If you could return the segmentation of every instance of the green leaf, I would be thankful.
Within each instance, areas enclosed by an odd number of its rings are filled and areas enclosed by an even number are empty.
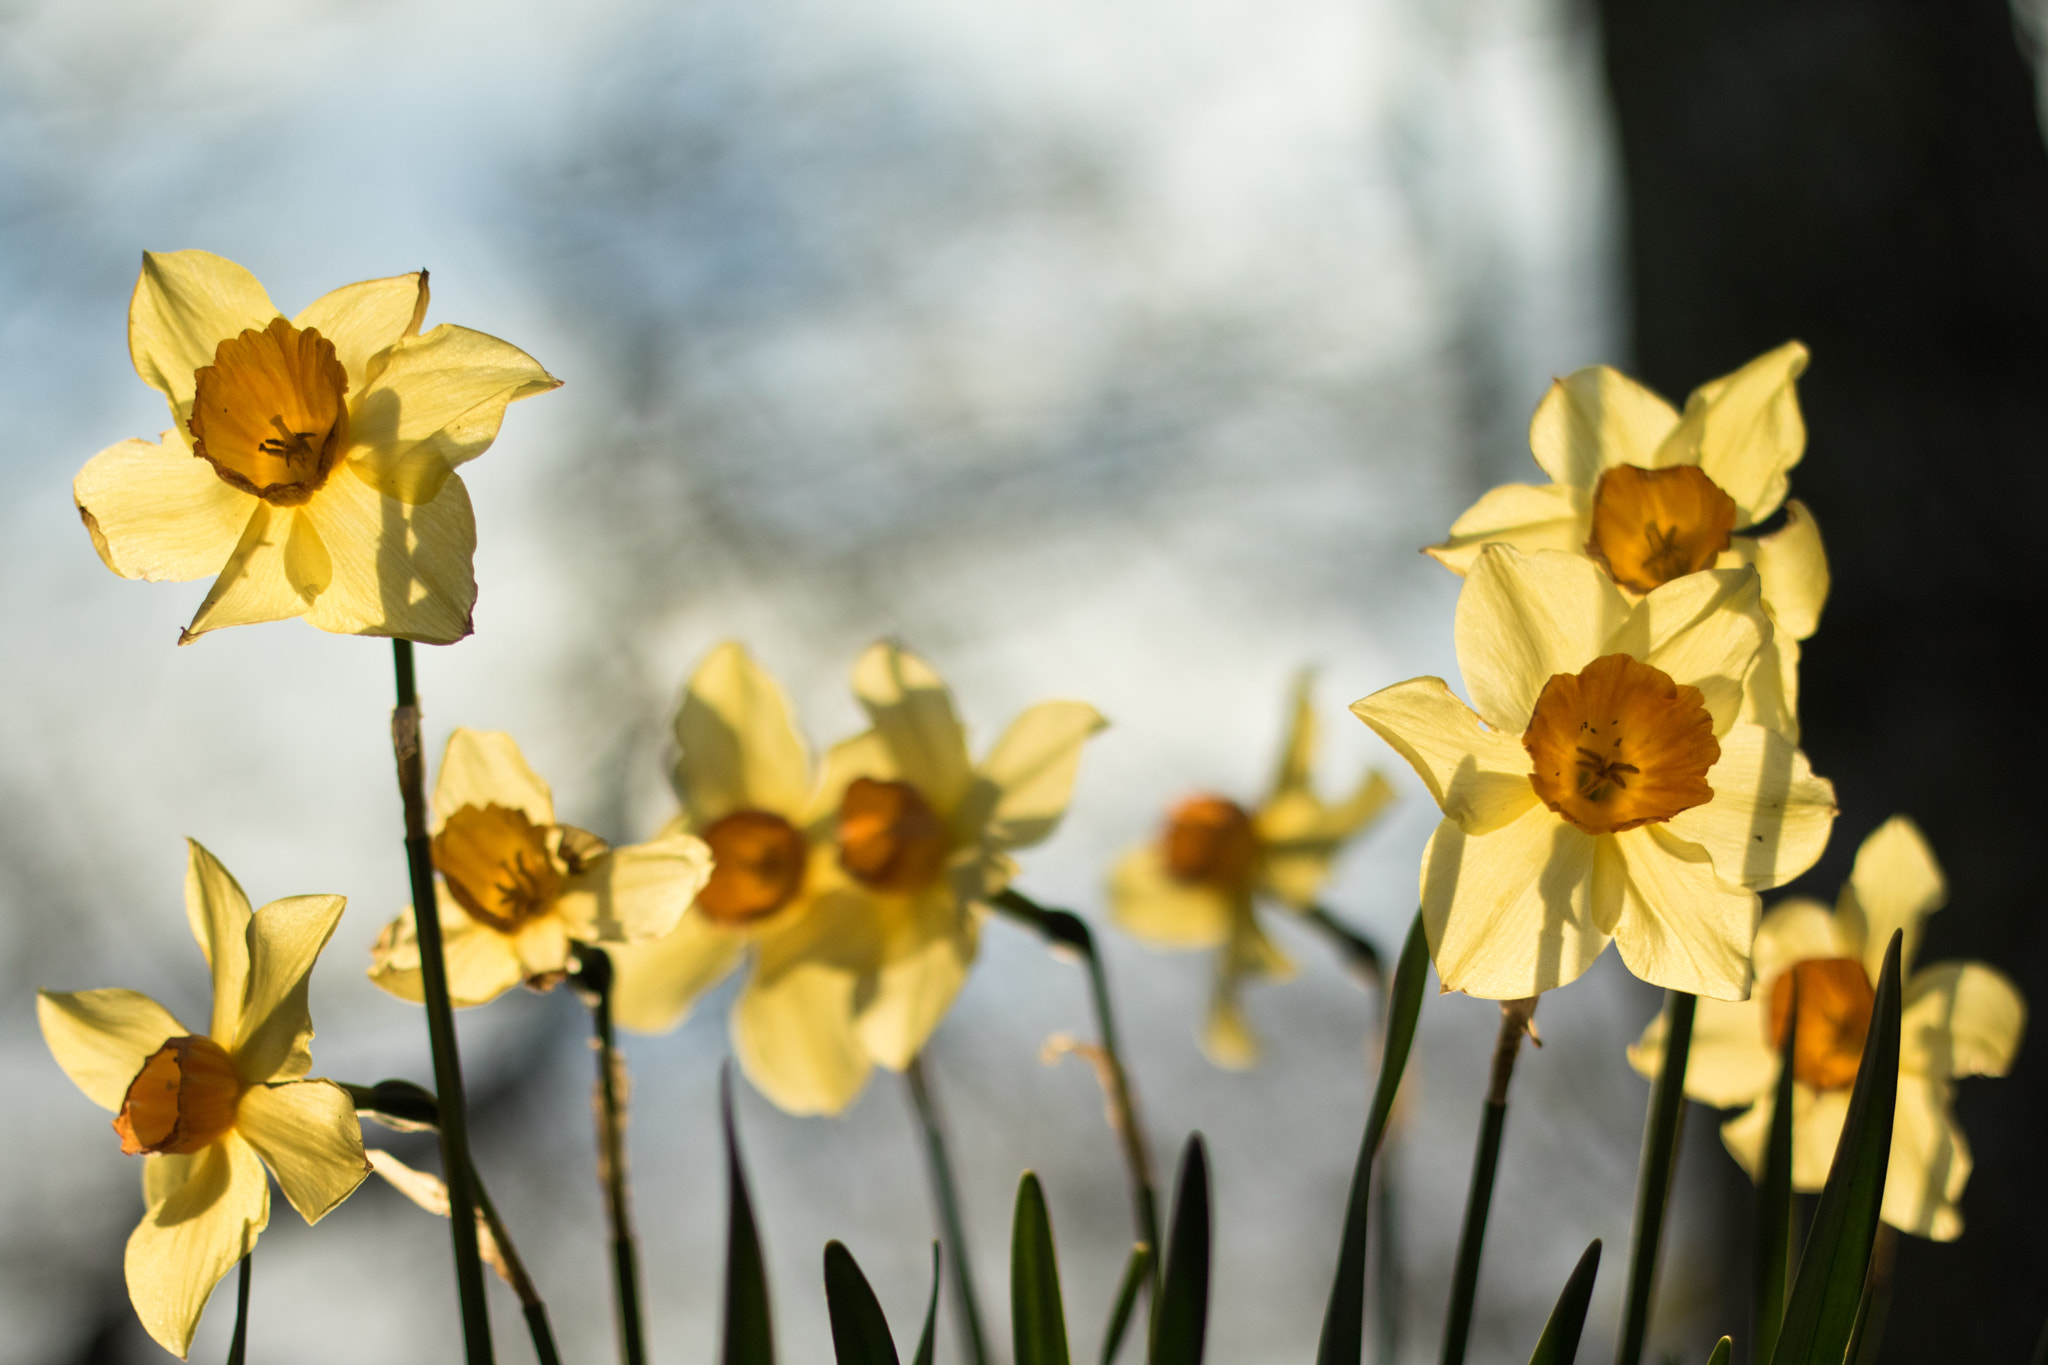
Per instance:
[[[740,1154],[733,1111],[731,1068],[729,1062],[721,1073],[721,1108],[727,1163],[729,1210],[721,1365],[773,1365],[774,1357],[768,1288],[762,1251]]]
[[[1879,1220],[1891,1143],[1900,1049],[1900,932],[1895,930],[1881,969],[1868,1035],[1839,1144],[1817,1207],[1771,1361],[1773,1365],[1840,1365],[1853,1334]]]
[[[1530,1359],[1530,1365],[1573,1365],[1590,1304],[1603,1244],[1596,1238],[1587,1247],[1564,1286]]]
[[[1317,1357],[1317,1365],[1360,1365],[1363,1355],[1363,1328],[1371,1164],[1382,1140],[1413,1041],[1427,978],[1429,955],[1420,912],[1411,927],[1397,963],[1390,992],[1381,1065],[1376,1091],[1353,1172],[1334,1282],[1327,1305]]]
[[[1199,1365],[1203,1358],[1210,1280],[1211,1217],[1208,1166],[1204,1139],[1196,1132],[1185,1145],[1177,1179],[1173,1220],[1168,1236],[1163,1283],[1156,1311],[1150,1365]]]
[[[1112,1365],[1125,1336],[1140,1292],[1151,1269],[1153,1258],[1152,1249],[1141,1242],[1132,1247],[1107,1327],[1100,1357],[1100,1365]]]
[[[1763,1177],[1757,1188],[1756,1235],[1753,1257],[1755,1280],[1753,1309],[1754,1359],[1768,1361],[1774,1351],[1784,1313],[1791,1265],[1794,1190],[1792,1186],[1794,1046],[1797,1034],[1800,1006],[1796,974],[1791,979],[1790,1009],[1779,1058],[1780,1063]]]
[[[1732,1338],[1724,1336],[1718,1342],[1709,1358],[1708,1365],[1730,1365],[1732,1357]]]
[[[1652,1089],[1650,1110],[1639,1167],[1639,1182],[1624,1315],[1616,1365],[1638,1365],[1648,1333],[1653,1288],[1685,1109],[1684,1084],[1698,999],[1693,994],[1667,990],[1663,1060]]]
[[[935,1240],[932,1249],[932,1284],[926,1313],[913,1365],[934,1365],[936,1315],[939,1299],[941,1279],[941,1257],[940,1244]]]
[[[883,1312],[867,1280],[851,1253],[838,1240],[831,1240],[824,1249],[824,1275],[831,1332],[838,1365],[899,1365],[899,1359]]]
[[[1026,1172],[1020,1181],[1013,1220],[1011,1279],[1014,1355],[1018,1365],[1069,1365],[1069,1356],[1052,1231],[1040,1183],[1034,1173]]]

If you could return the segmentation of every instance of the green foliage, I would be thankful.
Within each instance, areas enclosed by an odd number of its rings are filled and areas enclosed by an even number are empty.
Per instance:
[[[763,1257],[740,1153],[733,1112],[731,1071],[729,1064],[721,1075],[721,1109],[727,1164],[729,1211],[721,1365],[773,1365],[774,1356],[768,1287]]]
[[[1710,1356],[1708,1365],[1730,1365],[1732,1357],[1732,1341],[1730,1337],[1724,1336],[1719,1341]]]
[[[1111,1365],[1121,1346],[1132,1318],[1138,1297],[1151,1271],[1154,1257],[1152,1248],[1141,1243],[1133,1246],[1106,1329],[1100,1357],[1100,1365]]]
[[[831,1330],[837,1365],[899,1365],[899,1359],[882,1310],[867,1279],[846,1247],[835,1239],[824,1248],[824,1277]]]
[[[1774,1351],[1782,1321],[1790,1275],[1794,1197],[1792,1181],[1794,1046],[1797,1034],[1800,1005],[1796,973],[1791,976],[1791,1004],[1782,1046],[1764,1174],[1757,1190],[1753,1326],[1756,1360],[1769,1361]]]
[[[934,1240],[932,1251],[932,1284],[925,1317],[914,1359],[913,1365],[933,1365],[935,1348],[935,1327],[941,1280],[941,1255],[940,1244]]]
[[[1070,1361],[1052,1232],[1041,1186],[1034,1173],[1026,1172],[1020,1180],[1013,1219],[1011,1284],[1014,1354],[1017,1365],[1068,1365]]]
[[[1199,1133],[1192,1135],[1185,1146],[1176,1183],[1175,1206],[1168,1242],[1163,1283],[1156,1311],[1150,1365],[1199,1365],[1203,1358],[1210,1280],[1211,1220],[1208,1166],[1204,1141]]]
[[[1530,1359],[1530,1365],[1573,1365],[1590,1303],[1602,1250],[1602,1242],[1596,1238],[1587,1247],[1564,1286]]]

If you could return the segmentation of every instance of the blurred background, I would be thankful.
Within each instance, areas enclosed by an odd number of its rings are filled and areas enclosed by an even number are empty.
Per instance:
[[[433,313],[524,346],[568,386],[511,412],[499,444],[466,474],[480,521],[478,634],[420,660],[433,747],[456,724],[512,730],[574,824],[637,840],[669,817],[667,723],[683,677],[713,643],[739,636],[784,680],[820,745],[856,727],[844,675],[866,642],[896,634],[947,675],[980,744],[1034,699],[1080,696],[1109,714],[1060,835],[1025,861],[1024,889],[1099,918],[1105,869],[1190,790],[1260,794],[1298,667],[1317,668],[1329,790],[1383,767],[1404,799],[1341,863],[1329,903],[1392,949],[1407,924],[1431,803],[1344,704],[1416,673],[1451,675],[1453,578],[1416,554],[1485,486],[1533,476],[1523,429],[1551,375],[1620,362],[1673,398],[1791,336],[1808,342],[1810,455],[1793,480],[1829,537],[1836,596],[1806,659],[1806,748],[1843,796],[1835,846],[1803,886],[1831,898],[1862,835],[1897,810],[1926,827],[1954,885],[1921,956],[1988,959],[2048,1001],[2048,935],[2040,909],[2038,668],[2048,399],[2048,171],[2035,100],[2036,0],[1737,0],[1708,14],[1672,0],[1137,0],[597,1],[590,3],[234,0],[206,5],[0,3],[0,699],[0,1061],[12,1173],[0,1186],[0,1358],[68,1365],[161,1360],[125,1302],[120,1248],[141,1207],[135,1169],[39,1040],[31,988],[137,987],[191,1018],[207,989],[180,907],[184,835],[205,841],[261,901],[316,890],[351,898],[314,985],[320,1075],[429,1077],[421,1018],[364,980],[369,941],[408,897],[388,750],[389,648],[288,624],[171,647],[206,586],[122,583],[99,565],[69,503],[69,479],[93,451],[166,422],[126,359],[125,310],[140,249],[206,248],[248,265],[288,313],[341,282],[431,267]],[[1377,1006],[1311,937],[1279,924],[1302,976],[1252,996],[1265,1064],[1225,1074],[1195,1049],[1209,963],[1103,934],[1158,1162],[1196,1127],[1212,1142],[1220,1242],[1210,1359],[1298,1362],[1312,1353],[1371,1069],[1366,1043]],[[955,1137],[986,1305],[1003,1340],[1009,1199],[1023,1167],[1046,1180],[1078,1349],[1093,1351],[1127,1244],[1121,1170],[1087,1069],[1038,1060],[1048,1034],[1090,1031],[1080,972],[1001,923],[929,1063]],[[1658,1001],[1612,958],[1542,1006],[1543,1049],[1523,1058],[1487,1251],[1473,1360],[1521,1360],[1584,1241],[1608,1243],[1593,1332],[1612,1339],[1647,1089],[1621,1056]],[[461,1017],[482,1164],[576,1362],[612,1353],[582,1010],[564,993],[512,996]],[[932,1213],[901,1080],[882,1072],[844,1119],[788,1119],[748,1091],[739,1105],[787,1360],[828,1358],[818,1248],[847,1239],[899,1325],[922,1310]],[[2039,1329],[2048,1063],[2036,1029],[2011,1079],[1965,1085],[1960,1110],[1978,1160],[1960,1243],[1903,1245],[1886,1358],[2020,1359]],[[251,1358],[428,1363],[458,1350],[445,1229],[376,1183],[310,1231],[280,1203],[256,1259]],[[715,1349],[724,1213],[714,1102],[729,987],[667,1037],[632,1040],[634,1170],[655,1359],[702,1360]],[[1426,1007],[1397,1154],[1400,1360],[1432,1360],[1496,1011],[1447,996]],[[1746,1319],[1747,1185],[1693,1110],[1651,1346],[1693,1360]],[[502,1358],[529,1358],[511,1296],[495,1292]],[[204,1323],[194,1358],[224,1353],[227,1300]],[[428,1147],[371,1133],[423,1165]]]

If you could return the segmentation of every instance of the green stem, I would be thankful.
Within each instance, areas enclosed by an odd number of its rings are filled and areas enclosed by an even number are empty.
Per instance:
[[[591,1011],[598,1056],[599,1174],[605,1190],[622,1365],[645,1365],[644,1331],[640,1303],[637,1253],[631,1216],[625,1133],[626,1122],[620,1089],[623,1061],[616,1048],[610,997],[613,977],[609,956],[600,946],[578,945],[579,966],[573,980]]]
[[[1464,1220],[1459,1239],[1441,1356],[1442,1365],[1462,1365],[1468,1343],[1481,1256],[1507,1109],[1507,1093],[1522,1040],[1535,1010],[1536,998],[1501,1002],[1501,1022],[1496,1042]]]
[[[546,1308],[495,1207],[481,1181],[477,1180],[474,1187],[479,1209],[503,1262],[507,1279],[521,1303],[539,1365],[561,1365]]]
[[[236,1306],[236,1318],[227,1359],[227,1365],[243,1365],[246,1354],[246,1336],[253,1252],[244,1255],[240,1262]]]
[[[1377,1337],[1375,1358],[1378,1365],[1396,1365],[1401,1337],[1402,1264],[1399,1249],[1399,1207],[1396,1195],[1398,1144],[1390,1134],[1385,1135],[1377,1158],[1381,1177],[1374,1191],[1378,1204],[1374,1226],[1377,1256],[1375,1295],[1377,1303]]]
[[[905,1074],[921,1128],[930,1177],[941,1216],[957,1306],[959,1310],[962,1346],[968,1365],[987,1365],[988,1357],[957,1190],[942,1125],[935,1109],[921,1055],[912,1058]]]
[[[1368,938],[1336,917],[1323,905],[1313,904],[1299,913],[1300,919],[1323,934],[1339,951],[1348,966],[1369,989],[1380,989],[1384,983],[1384,965],[1377,948]]]
[[[1622,1331],[1616,1357],[1617,1365],[1639,1365],[1646,1339],[1662,1231],[1680,1145],[1684,1112],[1684,1083],[1692,1037],[1697,998],[1681,991],[1666,991],[1664,1060],[1652,1089],[1640,1164],[1630,1273]]]
[[[427,1022],[440,1114],[439,1130],[444,1174],[449,1194],[456,1275],[468,1365],[493,1365],[494,1358],[477,1235],[465,1102],[453,1012],[449,995],[427,821],[423,757],[411,641],[393,640],[397,702],[392,721],[392,739],[404,814],[405,839]]]

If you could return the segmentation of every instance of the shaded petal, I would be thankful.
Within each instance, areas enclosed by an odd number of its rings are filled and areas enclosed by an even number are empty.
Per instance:
[[[316,959],[333,934],[346,903],[339,895],[309,895],[275,901],[255,912],[246,930],[250,965],[246,1001],[230,1050],[244,1083],[293,1080],[306,1074],[311,1065],[309,1045],[314,1034],[308,1004],[308,978]]]
[[[1108,724],[1093,707],[1074,701],[1050,701],[1030,707],[1011,723],[979,766],[973,790],[955,822],[956,836],[966,840],[984,836],[992,848],[1005,850],[1031,846],[1049,837],[1068,808],[1084,742]]]
[[[1549,550],[1583,554],[1590,532],[1590,496],[1586,489],[1558,483],[1543,485],[1511,484],[1499,486],[1486,493],[1453,523],[1448,540],[1425,549],[1425,553],[1459,574],[1467,573],[1487,544],[1501,543],[1526,553]]]
[[[702,839],[678,831],[646,843],[611,850],[590,867],[569,879],[556,907],[576,938],[611,944],[637,943],[662,937],[675,928],[711,875],[712,852]]]
[[[1298,789],[1277,798],[1257,812],[1253,819],[1264,849],[1259,874],[1263,887],[1292,907],[1305,910],[1319,895],[1338,851],[1395,798],[1392,786],[1378,772],[1369,772],[1349,799],[1334,805],[1326,805],[1310,793]]]
[[[1604,651],[1600,648],[1629,615],[1629,604],[1608,576],[1586,556],[1547,552],[1530,555],[1499,545],[1488,547],[1469,571],[1455,611],[1455,639],[1461,671],[1476,710],[1501,733],[1518,735],[1527,728],[1538,694],[1553,675],[1578,672]]]
[[[738,809],[756,809],[800,820],[812,791],[810,753],[795,726],[789,701],[779,685],[739,643],[725,642],[712,651],[692,674],[673,727],[680,754],[674,769],[675,784],[691,821],[700,831]]]
[[[1706,778],[1714,793],[1712,800],[1674,815],[1665,827],[1681,838],[1705,847],[1713,858],[1715,869],[1727,880],[1758,891],[1779,886],[1813,866],[1824,850],[1837,812],[1831,782],[1813,774],[1804,753],[1779,734],[1758,725],[1738,721],[1720,741],[1720,757]]]
[[[356,1111],[348,1093],[329,1080],[295,1080],[279,1084],[254,1086],[242,1096],[236,1119],[236,1131],[254,1147],[274,1173],[289,1203],[309,1223],[316,1223],[355,1190],[370,1173]]]
[[[1787,520],[1779,530],[1761,537],[1735,536],[1720,567],[1733,567],[1726,562],[1730,558],[1755,565],[1761,579],[1763,596],[1780,630],[1802,640],[1816,631],[1831,585],[1831,574],[1818,526],[1804,504],[1795,498],[1786,504]]]
[[[409,503],[436,500],[451,470],[484,452],[496,438],[508,403],[554,389],[561,384],[519,348],[480,332],[443,323],[423,335],[398,339],[378,373],[350,404],[351,465],[385,495]]]
[[[1522,816],[1539,801],[1529,780],[1530,760],[1519,740],[1489,728],[1479,715],[1463,704],[1440,678],[1424,677],[1391,686],[1352,704],[1351,710],[1413,766],[1446,816],[1471,835],[1485,835]]]
[[[43,1037],[58,1065],[91,1101],[110,1112],[119,1112],[127,1092],[148,1058],[171,1038],[185,1036],[190,1032],[159,1004],[142,993],[116,988],[73,993],[38,991],[37,1014]]]
[[[900,775],[896,757],[879,731],[870,730],[836,744],[827,751],[821,769],[818,786],[806,809],[806,819],[799,821],[811,842],[834,838],[834,822],[848,787],[856,778],[867,777],[880,781],[897,779]]]
[[[876,1063],[900,1072],[920,1052],[958,996],[978,951],[978,922],[975,915],[962,909],[951,886],[943,882],[886,909],[884,957],[870,981],[862,981],[854,1022],[862,1044]]]
[[[188,839],[188,858],[184,894],[189,925],[212,971],[213,1003],[209,1032],[214,1040],[230,1048],[238,1034],[243,1004],[248,992],[249,964],[248,930],[252,917],[246,894],[225,867],[197,841]]]
[[[444,752],[432,798],[436,826],[467,805],[482,808],[494,804],[524,812],[534,825],[545,827],[556,823],[550,788],[529,765],[509,733],[458,728],[451,733]]]
[[[1602,843],[1535,804],[1520,817],[1484,836],[1467,836],[1452,819],[1440,823],[1422,859],[1421,896],[1425,930],[1444,989],[1491,999],[1522,999],[1567,983],[1582,975],[1610,940],[1596,918],[1596,858]]]
[[[213,364],[219,343],[251,328],[260,330],[279,314],[260,282],[242,266],[202,250],[145,254],[130,305],[129,346],[138,375],[168,397],[181,430],[190,413],[197,369]]]
[[[462,480],[449,476],[433,498],[407,502],[381,493],[356,472],[353,460],[335,472],[299,513],[314,524],[331,558],[331,580],[306,615],[315,627],[336,633],[405,638],[425,643],[451,643],[469,634],[476,593],[473,568],[476,533],[474,514]]]
[[[184,1358],[212,1289],[253,1246],[268,1220],[269,1183],[255,1149],[233,1133],[195,1154],[182,1171],[185,1178],[150,1207],[126,1244],[125,1273],[131,1299],[144,1328],[164,1348]]]
[[[673,931],[655,940],[609,949],[615,972],[612,993],[613,1017],[620,1027],[639,1033],[666,1033],[681,1023],[696,1000],[726,977],[739,964],[748,940],[745,935],[720,926],[701,913],[686,914]]]
[[[1768,1091],[1761,1099],[1740,1114],[1725,1121],[1720,1130],[1724,1146],[1753,1182],[1760,1182],[1768,1140],[1774,1096]]]
[[[1745,568],[1692,573],[1660,586],[1637,603],[1623,623],[1599,646],[1598,654],[1625,653],[1662,670],[1676,682],[1700,689],[1717,737],[1725,735],[1742,710],[1744,682],[1760,649],[1771,638],[1772,626],[1761,605],[1760,585],[1754,571]]]
[[[1774,630],[1757,655],[1755,664],[1744,683],[1741,719],[1775,731],[1794,744],[1800,743],[1801,730],[1797,709],[1799,689],[1797,676],[1802,647],[1787,631]]]
[[[1947,903],[1946,880],[1924,836],[1909,817],[1894,815],[1865,838],[1858,850],[1851,874],[1838,899],[1837,910],[1849,932],[1861,941],[1864,963],[1874,982],[1877,978],[1893,931],[1903,931],[1901,965],[1909,974],[1915,959],[1925,919]]]
[[[1626,873],[1621,916],[1612,929],[1616,946],[1633,974],[1653,984],[1713,999],[1739,1001],[1749,994],[1752,943],[1758,926],[1758,900],[1754,893],[1719,879],[1707,851],[1654,825],[1606,837],[1620,857]]]
[[[872,1065],[853,1028],[854,975],[825,963],[805,962],[778,973],[771,981],[757,974],[742,991],[730,1019],[735,1050],[748,1079],[777,1106],[790,1114],[839,1114],[863,1088]]]
[[[1788,487],[1787,471],[1802,459],[1807,438],[1794,383],[1809,362],[1807,349],[1795,340],[1757,358],[1736,371],[1699,387],[1689,398],[1679,428],[1667,438],[1666,448],[1675,454],[1666,463],[1695,463],[1738,504],[1739,525],[1753,525],[1770,516],[1784,500]]]
[[[504,936],[519,965],[523,983],[540,989],[551,989],[555,979],[569,971],[571,952],[570,926],[557,914],[546,914],[527,921],[513,934]],[[451,981],[454,969],[451,963]]]
[[[173,433],[167,431],[157,443],[130,438],[96,454],[73,480],[74,502],[103,562],[121,577],[154,581],[185,581],[221,572],[244,535],[259,500],[225,482]]]
[[[471,1007],[487,1003],[523,981],[526,973],[511,938],[474,920],[446,895],[443,887],[440,906],[444,959],[452,1004]],[[387,925],[373,947],[369,977],[379,987],[400,998],[418,1003],[424,1000],[420,953],[411,907]]]
[[[1899,1230],[1936,1241],[1952,1241],[1963,1232],[1963,1220],[1958,1205],[1973,1166],[1969,1148],[1951,1112],[1952,1087],[1945,1082],[1901,1074],[1895,1109],[1892,1140],[1882,1207],[1882,1219]]]
[[[944,683],[925,661],[887,640],[873,646],[860,658],[853,673],[853,690],[894,757],[900,779],[916,787],[942,816],[950,816],[967,793],[973,776],[964,733]]]
[[[1815,1193],[1824,1185],[1846,1117],[1850,1093],[1847,1089],[1818,1092],[1800,1082],[1793,1083],[1793,1186],[1801,1193]],[[1750,1109],[1722,1126],[1723,1143],[1754,1181],[1761,1181],[1775,1101],[1774,1089],[1765,1092]]]
[[[1660,457],[1661,448],[1680,417],[1662,397],[1613,368],[1602,365],[1582,368],[1564,379],[1554,380],[1532,418],[1528,439],[1537,462],[1555,482],[1590,492],[1601,471],[1621,463],[1648,468],[1669,462]]]
[[[1692,1099],[1721,1109],[1751,1104],[1774,1085],[1779,1060],[1764,1038],[1762,1000],[1732,1002],[1703,998],[1697,1001],[1684,1084],[1685,1094]],[[1666,1043],[1666,1016],[1661,1010],[1627,1054],[1632,1067],[1647,1079],[1655,1079],[1663,1065]]]
[[[1245,1069],[1257,1062],[1261,1049],[1242,1009],[1242,989],[1247,981],[1257,978],[1284,980],[1296,974],[1295,964],[1262,932],[1248,903],[1234,917],[1228,942],[1218,955],[1216,978],[1202,1035],[1202,1048],[1213,1064],[1230,1069]]]
[[[2006,1075],[2026,1028],[2026,1006],[2017,988],[2006,976],[1983,963],[1943,961],[1912,974],[1902,999],[1901,1072],[1942,1080],[1960,1075]]]
[[[1230,895],[1210,885],[1185,883],[1170,874],[1160,842],[1154,840],[1128,853],[1112,871],[1109,890],[1112,920],[1123,930],[1155,946],[1170,948],[1202,948],[1222,944],[1229,934],[1235,913]]]
[[[360,394],[372,378],[373,360],[407,335],[416,335],[430,296],[426,271],[419,271],[403,275],[363,281],[330,291],[301,311],[291,322],[297,329],[315,328],[335,346],[336,356],[346,371],[350,393]]]
[[[327,556],[316,529],[308,525],[301,513],[251,499],[253,508],[240,539],[181,638],[181,645],[215,629],[287,619],[306,614],[314,595],[323,585],[317,571]]]
[[[1777,903],[1762,919],[1754,941],[1752,957],[1758,994],[1763,994],[1779,974],[1802,961],[1861,957],[1861,943],[1825,906],[1806,898],[1792,898]]]

